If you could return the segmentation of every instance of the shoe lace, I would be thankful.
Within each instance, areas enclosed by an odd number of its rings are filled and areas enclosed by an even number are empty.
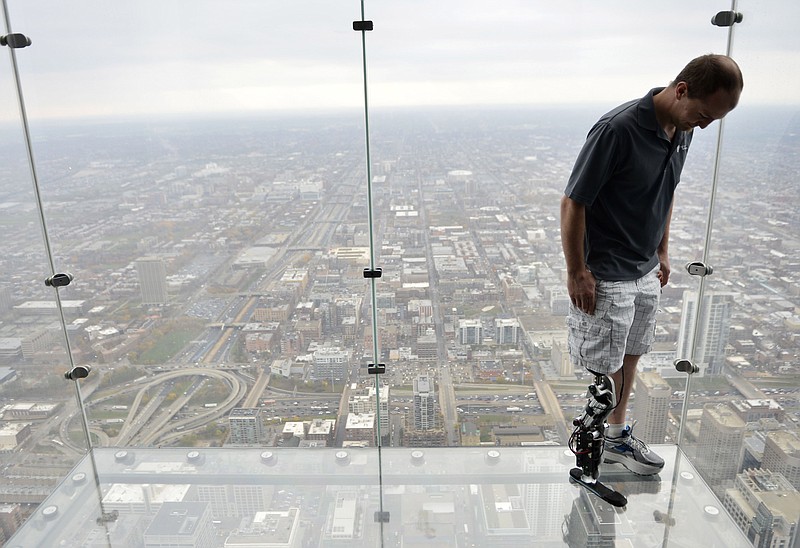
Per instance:
[[[633,434],[633,430],[637,423],[635,420],[629,427],[627,443],[633,448],[639,450],[643,454],[649,453],[649,448],[644,442],[637,438]]]

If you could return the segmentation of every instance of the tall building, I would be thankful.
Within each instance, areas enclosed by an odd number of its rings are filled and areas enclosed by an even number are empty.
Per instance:
[[[527,518],[531,528],[531,533],[542,543],[549,541],[554,543],[562,539],[561,525],[563,518],[563,509],[568,498],[571,494],[558,483],[535,482],[521,485],[522,501]],[[523,457],[523,467],[526,475],[557,474],[561,473],[563,469],[555,453],[546,454],[542,452],[531,451],[525,453]]]
[[[233,408],[229,416],[230,435],[229,440],[229,444],[246,445],[258,445],[262,439],[263,435],[263,424],[260,414],[260,409],[254,408]]]
[[[766,437],[762,467],[771,471],[781,473],[796,489],[800,490],[800,437],[797,430],[788,431],[784,430],[769,433]]]
[[[414,425],[415,429],[422,430],[432,429],[438,426],[436,418],[436,412],[435,395],[433,379],[427,375],[421,375],[413,380],[413,403]]]
[[[164,261],[158,258],[141,258],[135,262],[141,293],[142,305],[159,304],[167,304],[167,292],[166,269]]]
[[[479,345],[482,343],[483,331],[481,320],[477,319],[462,319],[458,321],[457,335],[459,343],[463,345]]]
[[[495,321],[495,336],[497,344],[502,345],[506,345],[517,346],[519,342],[519,338],[521,329],[519,320],[515,318],[497,318]]]
[[[634,384],[635,395],[632,413],[633,419],[637,421],[636,436],[647,443],[664,443],[668,421],[671,387],[657,372],[647,371],[638,374]]]
[[[348,408],[349,412],[358,414],[369,413],[377,414],[379,408],[381,436],[386,436],[389,432],[389,385],[381,385],[379,392],[379,398],[376,398],[376,391],[374,385],[351,392],[348,404]]]
[[[766,470],[750,469],[736,476],[734,488],[726,490],[723,505],[739,527],[753,544],[754,548],[796,547],[800,541],[798,526],[800,519],[800,494],[786,479],[782,474]]]
[[[683,306],[679,333],[677,353],[678,358],[689,358],[693,356],[693,362],[700,367],[703,374],[717,375],[722,373],[725,360],[725,348],[728,342],[730,327],[730,318],[734,297],[732,293],[715,292],[711,291],[705,292],[699,319],[697,314],[698,304],[698,295],[696,291],[685,291],[683,295]],[[695,348],[693,339],[696,323],[699,330],[697,344]]]
[[[703,409],[699,434],[699,446],[697,452],[697,466],[708,483],[713,486],[718,485],[727,480],[733,481],[738,471],[740,461],[745,430],[745,424],[727,403],[706,404]]]

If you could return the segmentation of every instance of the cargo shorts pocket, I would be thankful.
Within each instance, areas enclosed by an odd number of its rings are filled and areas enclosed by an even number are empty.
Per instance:
[[[586,317],[575,317],[571,316],[567,317],[569,353],[574,362],[587,368],[601,372],[610,366],[611,328],[595,317],[587,315],[582,315]]]

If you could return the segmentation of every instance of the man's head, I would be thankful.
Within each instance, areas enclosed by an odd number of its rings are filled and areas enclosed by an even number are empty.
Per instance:
[[[705,128],[713,121],[722,118],[737,106],[743,86],[743,77],[738,65],[729,57],[723,55],[707,54],[692,60],[678,75],[668,88],[675,95],[671,116],[676,127],[684,132],[696,127]]]

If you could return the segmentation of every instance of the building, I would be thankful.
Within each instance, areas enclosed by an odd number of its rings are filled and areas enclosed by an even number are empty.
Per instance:
[[[785,412],[783,407],[774,400],[770,399],[751,399],[749,400],[741,400],[732,402],[731,405],[743,421],[748,422],[756,422],[762,419],[774,419],[781,422],[785,419]]]
[[[460,344],[465,345],[481,345],[483,338],[483,327],[480,319],[461,319],[458,321],[457,334],[457,339]]]
[[[20,505],[18,504],[4,504],[0,506],[0,530],[4,538],[4,541],[9,539],[22,524],[24,520],[25,516]]]
[[[437,421],[436,402],[433,379],[427,375],[421,375],[413,380],[413,420],[414,428],[418,430],[425,430],[437,428],[439,425]]]
[[[271,503],[275,487],[270,485],[226,484],[228,485],[197,485],[195,494],[189,498],[196,497],[197,501],[209,503],[211,508],[212,519],[221,519],[227,517],[247,517],[269,508]]]
[[[334,441],[336,420],[331,419],[315,419],[310,422],[306,439],[310,441],[325,442],[325,446],[332,446]]]
[[[507,425],[493,426],[491,433],[496,446],[521,446],[544,442],[545,438],[541,428],[537,426]]]
[[[632,411],[632,418],[637,421],[636,436],[646,443],[664,443],[669,416],[669,406],[672,391],[670,385],[656,372],[646,371],[639,373],[636,377],[634,385],[635,395]]]
[[[569,354],[566,333],[553,335],[550,358],[552,364],[560,377],[574,377],[574,364]]]
[[[248,520],[245,525],[233,532],[225,539],[224,548],[289,548],[296,545],[296,539],[300,522],[299,517],[300,513],[298,508],[291,508],[284,511],[261,511],[256,513]]]
[[[800,437],[797,430],[783,430],[768,433],[766,437],[762,464],[762,468],[775,472],[781,473],[795,488],[800,490]]]
[[[375,444],[376,437],[375,422],[375,415],[372,413],[365,413],[361,414],[349,413],[347,416],[347,420],[345,428],[344,439],[351,442],[363,442],[371,446]]]
[[[704,298],[700,312],[699,322],[697,317],[698,296],[696,291],[685,291],[683,295],[683,305],[676,357],[690,359],[701,368],[701,372],[705,374],[718,375],[722,373],[725,360],[725,348],[728,342],[730,327],[730,318],[734,300],[734,295],[730,293],[708,291],[704,293]],[[695,329],[699,330],[696,346],[694,337]]]
[[[520,339],[521,326],[519,320],[512,318],[497,318],[495,321],[495,339],[498,345],[508,345],[517,347]]]
[[[313,352],[313,359],[312,374],[314,379],[322,381],[337,382],[348,378],[350,357],[352,352],[348,349],[343,349],[336,347],[322,347]]]
[[[569,499],[570,494],[556,483],[536,482],[521,485],[522,502],[525,513],[531,528],[531,532],[541,543],[550,542],[556,543],[563,540],[561,526],[563,521],[565,504]],[[558,474],[562,472],[562,464],[552,454],[549,459],[530,451],[522,457],[525,475]]]
[[[145,548],[212,548],[216,546],[212,524],[210,504],[202,502],[165,502],[161,507],[153,520],[145,531],[143,539]]]
[[[699,445],[697,451],[697,467],[711,486],[718,485],[725,481],[733,481],[739,468],[745,429],[745,424],[727,403],[719,404],[706,404],[703,409],[699,434]]]
[[[439,343],[436,335],[434,329],[427,329],[425,334],[417,337],[416,344],[416,353],[419,361],[428,362],[435,362],[438,358]]]
[[[31,423],[7,423],[0,426],[0,451],[7,451],[14,450],[31,436]]]
[[[724,507],[753,544],[754,548],[795,547],[800,540],[798,533],[798,521],[800,521],[800,494],[786,479],[782,474],[765,470],[750,469],[736,476],[734,487],[726,490],[723,502]]]
[[[389,430],[389,394],[390,390],[388,385],[381,385],[379,392],[380,396],[376,398],[376,391],[374,386],[358,389],[351,392],[348,402],[348,408],[349,412],[358,414],[365,413],[372,413],[380,416],[379,422],[382,435],[388,434]]]
[[[260,409],[254,408],[233,408],[229,416],[229,422],[230,430],[229,443],[239,445],[258,445],[263,438],[264,432]]]
[[[146,257],[135,261],[135,265],[139,282],[141,294],[141,301],[143,305],[163,305],[167,303],[167,284],[165,263],[163,259]]]

